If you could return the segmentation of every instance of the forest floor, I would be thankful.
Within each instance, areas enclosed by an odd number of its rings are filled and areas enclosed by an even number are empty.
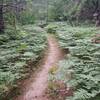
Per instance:
[[[15,100],[48,100],[48,96],[46,94],[46,90],[48,86],[48,77],[50,69],[54,66],[59,62],[59,60],[63,59],[64,55],[63,51],[59,48],[59,45],[57,41],[54,36],[50,35],[49,34],[47,38],[48,42],[48,47],[46,52],[45,55],[43,62],[40,66],[41,70],[36,73],[35,78],[32,77],[33,75],[29,78],[31,79],[29,79],[24,82],[25,84],[22,88],[23,91],[22,92]]]

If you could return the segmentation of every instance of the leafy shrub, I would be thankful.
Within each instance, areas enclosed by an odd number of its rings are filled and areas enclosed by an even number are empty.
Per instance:
[[[46,27],[47,33],[56,34],[56,30],[57,26],[55,25],[49,25]]]
[[[34,14],[31,13],[33,12],[27,11],[28,12],[24,11],[21,13],[21,18],[20,23],[23,25],[30,24],[34,24],[35,20]]]

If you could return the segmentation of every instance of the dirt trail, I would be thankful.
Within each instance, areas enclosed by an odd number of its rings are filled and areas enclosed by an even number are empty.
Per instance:
[[[63,58],[63,54],[61,49],[60,49],[56,40],[53,36],[50,35],[47,37],[48,41],[48,52],[47,50],[46,56],[44,60],[44,64],[42,66],[41,64],[42,70],[38,73],[37,74],[35,78],[35,80],[31,80],[26,87],[23,88],[25,88],[23,93],[18,97],[17,98],[16,100],[48,100],[48,99],[45,94],[45,91],[47,87],[48,83],[48,73],[50,69],[50,67],[51,69],[53,65],[57,64],[58,61]]]

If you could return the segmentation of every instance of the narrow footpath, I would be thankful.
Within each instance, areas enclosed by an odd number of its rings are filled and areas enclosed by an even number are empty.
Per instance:
[[[59,60],[63,58],[63,53],[61,49],[60,50],[57,40],[53,37],[55,36],[50,35],[49,34],[47,38],[48,42],[48,50],[46,52],[43,64],[39,67],[42,67],[40,71],[36,74],[35,79],[32,80],[28,82],[28,83],[24,88],[24,92],[19,95],[16,99],[17,100],[49,100],[46,94],[45,93],[48,86],[48,73],[50,69],[51,68],[58,63]]]

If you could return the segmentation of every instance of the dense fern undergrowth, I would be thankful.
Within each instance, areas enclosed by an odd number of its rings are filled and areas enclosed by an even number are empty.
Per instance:
[[[100,100],[100,44],[98,43],[93,43],[93,41],[92,41],[95,36],[95,35],[99,35],[94,39],[96,39],[100,41],[100,31],[98,28],[92,27],[72,27],[63,23],[57,23],[55,24],[56,28],[56,31],[57,37],[59,41],[60,45],[63,49],[65,49],[69,48],[70,54],[66,54],[65,57],[65,59],[59,62],[59,67],[58,67],[51,69],[51,71],[49,77],[49,90],[50,96],[58,98],[58,100]],[[69,93],[67,93],[68,91],[68,87],[70,88],[69,91]],[[54,22],[53,25],[54,27]],[[67,90],[66,88],[67,86]]]
[[[0,36],[0,100],[3,100],[4,96],[5,98],[8,93],[9,93],[12,88],[17,87],[17,83],[19,79],[20,80],[26,78],[29,74],[29,72],[33,70],[33,71],[37,69],[36,62],[40,59],[44,49],[45,49],[46,45],[46,37],[45,33],[41,28],[31,25],[26,25],[28,26],[23,26],[20,31],[19,30],[17,36],[15,32],[10,33],[12,32],[11,31],[9,32],[8,30],[6,31],[14,37],[11,37],[6,34],[9,34],[5,32],[5,34],[1,35]]]

